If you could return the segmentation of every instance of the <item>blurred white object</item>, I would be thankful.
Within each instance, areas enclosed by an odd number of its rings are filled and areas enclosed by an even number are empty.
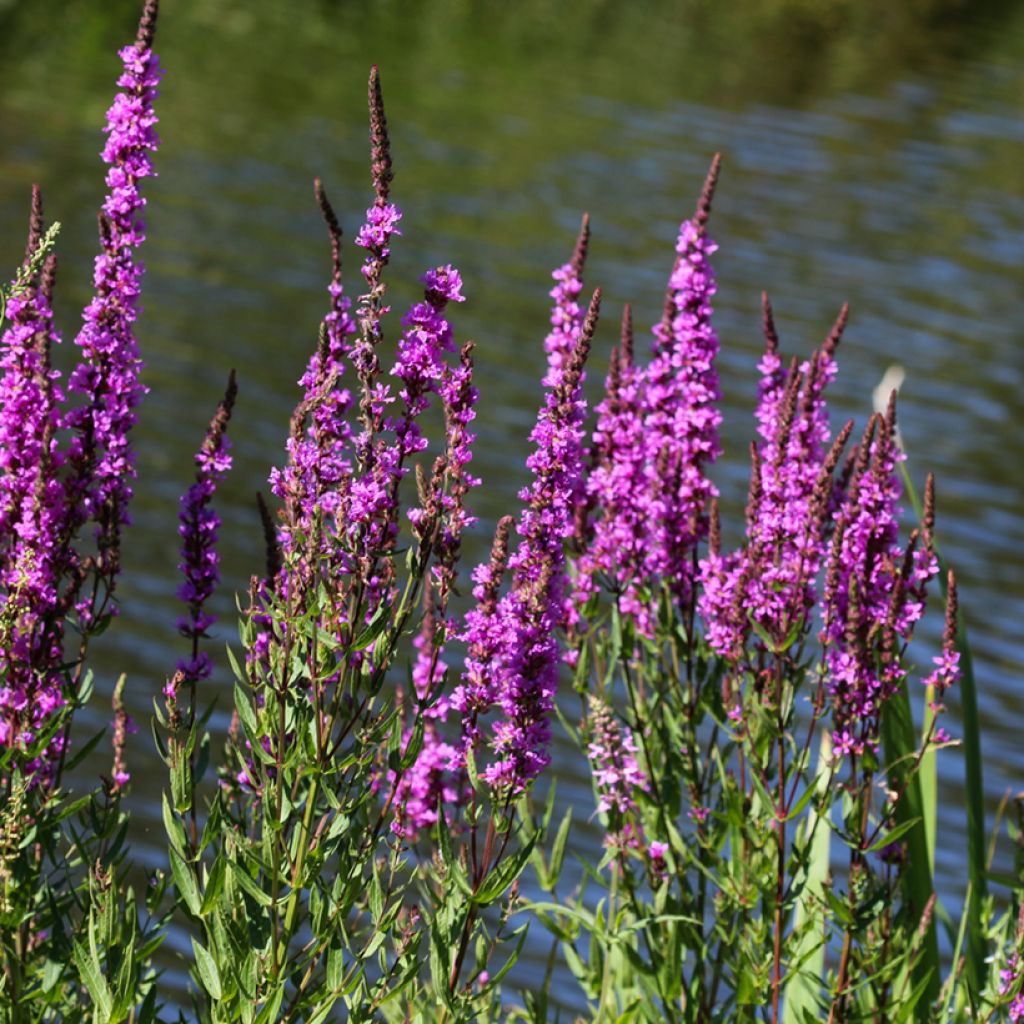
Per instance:
[[[892,364],[887,368],[880,381],[873,391],[873,404],[875,412],[885,416],[890,396],[894,390],[899,393],[906,376],[906,372],[900,364]],[[899,448],[904,450],[899,424],[899,418],[897,415],[897,426],[894,439]]]

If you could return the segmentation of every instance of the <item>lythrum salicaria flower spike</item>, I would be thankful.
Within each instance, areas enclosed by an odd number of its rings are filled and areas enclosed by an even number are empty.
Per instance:
[[[570,261],[556,269],[551,275],[556,284],[549,294],[553,300],[550,322],[551,328],[544,342],[544,346],[548,361],[548,370],[542,382],[545,387],[554,387],[562,373],[578,338],[582,326],[583,312],[577,300],[583,288],[583,278],[589,242],[589,216],[584,214],[580,229]]]
[[[341,247],[342,229],[332,206],[324,189],[321,179],[314,178],[314,195],[322,216],[328,229],[331,245],[333,278],[340,282],[342,266],[341,261]]]
[[[0,687],[0,746],[18,747],[45,728],[51,715],[63,704],[63,631],[61,596],[67,504],[64,488],[58,476],[63,456],[54,440],[58,419],[57,403],[62,397],[50,367],[50,345],[59,341],[48,297],[37,276],[11,292],[6,308],[6,321],[0,342],[0,613],[0,661],[4,683]],[[32,191],[24,270],[29,270],[45,230],[41,191],[35,186]],[[65,737],[55,736],[43,757],[23,766],[31,785],[50,778],[62,752]]]
[[[466,614],[458,636],[467,649],[461,681],[452,694],[451,705],[461,713],[461,755],[478,744],[480,737],[478,717],[494,704],[496,697],[496,661],[505,638],[505,624],[499,613],[499,599],[508,564],[510,532],[514,524],[514,516],[505,516],[497,523],[489,560],[477,566],[472,573],[474,584],[473,594],[476,604]]]
[[[120,89],[107,115],[107,141],[101,156],[109,168],[106,177],[108,191],[100,218],[100,253],[94,270],[94,297],[83,313],[83,325],[75,341],[82,353],[69,381],[69,391],[81,396],[82,403],[65,414],[65,426],[71,430],[69,496],[72,520],[67,530],[70,536],[90,518],[98,524],[99,567],[109,591],[114,588],[121,530],[128,522],[135,460],[127,438],[137,418],[135,411],[146,390],[138,379],[142,363],[133,331],[144,269],[134,255],[145,239],[142,215],[146,202],[139,189],[143,180],[153,175],[151,153],[158,147],[153,106],[162,72],[152,46],[158,5],[151,0],[144,8],[135,43],[120,50],[123,72],[117,81]],[[85,602],[76,609],[87,626],[94,612]]]
[[[185,579],[177,594],[187,607],[188,613],[178,619],[178,629],[191,643],[191,654],[176,665],[190,684],[208,678],[212,670],[209,654],[199,649],[199,642],[216,619],[204,609],[219,580],[219,556],[216,549],[217,535],[221,520],[211,505],[217,485],[232,466],[226,433],[237,395],[236,375],[232,369],[224,394],[211,421],[195,459],[196,469],[195,480],[180,500],[179,531],[182,541],[180,569]]]
[[[52,305],[54,291],[58,267],[58,258],[55,253],[51,253],[47,258],[44,264],[40,285],[40,290],[43,297],[48,305]]]
[[[549,763],[550,717],[558,678],[559,649],[554,630],[565,615],[565,543],[574,529],[574,501],[582,471],[582,443],[585,403],[579,386],[599,314],[600,290],[595,290],[576,345],[557,384],[550,388],[530,437],[536,447],[526,462],[535,479],[521,494],[526,503],[517,527],[521,539],[510,561],[513,583],[494,614],[501,619],[503,638],[495,660],[497,679],[495,694],[502,716],[494,725],[494,750],[497,758],[481,775],[497,791],[515,795],[524,791]]]
[[[591,695],[589,699],[589,713],[584,725],[587,742],[587,752],[598,793],[598,812],[616,816],[610,823],[613,831],[618,832],[623,827],[622,817],[635,809],[635,790],[648,790],[648,781],[637,760],[638,748],[629,728],[621,725],[611,707],[603,700]]]
[[[711,499],[710,507],[709,546],[709,553],[712,557],[716,557],[720,554],[721,544],[721,527],[719,506],[719,502],[717,496]]]
[[[620,341],[621,367],[624,369],[633,367],[634,357],[634,332],[632,310],[631,304],[624,304],[620,330]]]

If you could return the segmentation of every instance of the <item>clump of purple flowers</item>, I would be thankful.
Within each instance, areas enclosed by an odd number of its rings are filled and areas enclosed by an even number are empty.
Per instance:
[[[650,597],[665,584],[676,601],[686,604],[692,591],[694,552],[707,531],[709,499],[718,493],[705,472],[720,452],[717,431],[721,416],[716,404],[720,396],[715,361],[719,343],[711,319],[715,281],[709,258],[717,247],[705,231],[721,163],[717,155],[709,172],[694,216],[681,224],[677,245],[677,258],[668,283],[662,320],[654,327],[652,357],[644,368],[635,364],[631,314],[625,312],[620,346],[613,355],[604,400],[599,404],[591,454],[593,467],[586,480],[590,522],[583,527],[575,588],[577,606],[585,604],[598,590],[597,576],[606,580],[621,609],[632,616],[640,633],[652,637],[655,607]]]
[[[135,254],[143,240],[141,181],[153,174],[151,155],[157,146],[153,105],[161,72],[152,48],[158,0],[147,0],[135,43],[119,51],[123,66],[116,98],[107,115],[107,141],[103,151],[108,192],[100,217],[100,252],[94,270],[94,297],[86,307],[76,344],[81,352],[64,391],[50,362],[51,347],[61,339],[54,328],[51,303],[57,263],[52,255],[15,289],[7,309],[11,322],[0,343],[3,374],[0,422],[0,596],[2,603],[0,698],[0,743],[28,750],[45,736],[45,747],[30,757],[25,768],[35,778],[52,779],[59,770],[67,740],[68,724],[54,731],[52,721],[81,675],[88,638],[117,610],[112,600],[120,568],[120,531],[128,522],[134,469],[129,437],[144,390],[137,377],[142,365],[134,332],[143,272]],[[26,270],[43,236],[42,200],[34,189]],[[70,617],[81,637],[77,652],[65,652],[65,623]],[[89,520],[96,524],[95,550],[82,549],[80,532]]]
[[[151,46],[157,13],[156,0],[151,0],[144,12],[135,44],[119,51],[125,68],[117,83],[121,89],[107,115],[107,141],[102,155],[109,168],[106,180],[109,191],[100,216],[101,252],[96,261],[94,275],[95,296],[83,313],[83,325],[76,340],[82,355],[69,380],[68,393],[82,397],[82,404],[66,413],[65,424],[73,433],[68,459],[72,469],[68,502],[81,522],[91,517],[97,524],[101,559],[115,557],[121,528],[127,522],[134,466],[128,435],[137,418],[135,411],[146,390],[138,378],[141,363],[134,328],[144,269],[134,255],[145,239],[141,214],[147,204],[138,186],[153,173],[151,154],[158,146],[153,105],[162,72]],[[84,618],[92,614],[86,604],[77,609]]]

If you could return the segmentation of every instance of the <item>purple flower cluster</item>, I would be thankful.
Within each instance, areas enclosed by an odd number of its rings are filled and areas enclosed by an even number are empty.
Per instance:
[[[352,473],[352,427],[347,417],[353,403],[352,391],[343,383],[355,323],[350,314],[351,301],[344,293],[342,280],[341,227],[319,179],[314,182],[315,197],[328,229],[331,247],[332,274],[328,289],[330,304],[321,326],[320,343],[298,384],[304,388],[304,399],[296,411],[286,448],[288,458],[284,470],[273,469],[270,479],[273,492],[285,502],[286,509],[278,540],[283,551],[296,554],[291,573],[308,577],[311,567],[298,548],[319,534],[319,557],[328,558],[331,548],[328,540],[318,528],[319,516],[332,517],[337,514],[343,491]]]
[[[509,562],[513,583],[493,613],[501,624],[501,645],[494,662],[493,696],[501,714],[493,726],[493,746],[496,758],[481,774],[494,789],[515,794],[523,791],[549,762],[550,716],[557,686],[559,651],[555,630],[563,615],[566,581],[565,542],[574,532],[575,499],[582,475],[583,418],[587,407],[579,383],[597,321],[601,292],[595,292],[571,358],[549,393],[530,438],[536,447],[526,462],[535,479],[519,496],[526,504],[517,525],[520,541]],[[472,631],[465,639],[472,645],[479,639]]]
[[[712,324],[711,300],[716,288],[709,257],[717,248],[705,231],[721,161],[715,156],[694,216],[682,223],[677,244],[677,259],[668,284],[663,318],[655,328],[651,362],[641,369],[634,364],[631,321],[626,314],[622,342],[614,357],[593,440],[594,467],[587,480],[588,506],[592,516],[575,586],[576,604],[583,605],[597,590],[596,578],[604,577],[642,634],[652,634],[650,594],[661,584],[667,585],[678,602],[687,603],[692,593],[694,552],[707,530],[707,504],[717,492],[705,472],[719,453],[718,428],[722,417],[716,405],[720,395],[714,362],[719,343]]]
[[[577,300],[583,286],[582,276],[586,260],[590,232],[588,215],[584,215],[573,256],[569,262],[558,268],[551,274],[556,284],[549,294],[554,301],[551,314],[551,329],[544,342],[544,348],[547,355],[548,370],[542,382],[545,387],[552,388],[557,385],[568,364],[582,328],[584,312]]]
[[[637,760],[638,749],[629,729],[620,725],[610,707],[601,699],[591,697],[589,714],[586,725],[589,738],[588,755],[599,796],[598,812],[607,813],[614,811],[621,816],[627,814],[635,808],[635,791],[648,789],[647,779]]]
[[[647,489],[646,465],[648,458],[643,412],[644,372],[634,361],[631,310],[625,307],[620,345],[613,352],[604,397],[596,409],[596,424],[591,447],[592,467],[586,481],[588,505],[598,511],[587,542],[577,561],[574,582],[574,602],[581,607],[597,590],[600,576],[618,597],[620,611],[633,617],[642,635],[653,635],[652,604],[642,591],[646,583]]]
[[[67,731],[49,729],[54,712],[65,704],[64,620],[73,610],[86,637],[101,615],[117,611],[109,602],[118,575],[121,526],[127,523],[133,465],[127,437],[144,390],[137,380],[141,362],[133,333],[143,269],[133,255],[144,238],[139,215],[145,204],[138,184],[153,173],[150,156],[157,145],[152,106],[161,72],[151,47],[157,13],[157,0],[147,0],[135,44],[120,51],[123,67],[117,96],[107,115],[107,141],[103,151],[108,192],[100,219],[101,252],[94,273],[95,296],[83,312],[84,323],[77,339],[81,356],[70,377],[68,391],[82,400],[69,409],[50,364],[50,349],[60,339],[53,327],[50,302],[55,273],[54,257],[12,297],[7,310],[12,322],[2,339],[0,439],[0,742],[26,749],[46,730],[52,733],[46,748],[25,765],[34,780],[52,778],[62,755]],[[97,524],[97,552],[89,558],[75,547],[80,530],[89,519]],[[42,237],[42,206],[35,190],[29,248],[31,256]],[[71,437],[65,450],[58,441],[65,429]],[[100,586],[83,586],[93,572]]]
[[[763,295],[766,351],[759,365],[762,374],[757,417],[761,443],[752,445],[752,471],[744,548],[723,556],[715,544],[700,565],[701,593],[698,605],[706,623],[708,642],[717,653],[732,660],[740,659],[753,622],[776,650],[803,630],[816,601],[815,580],[821,566],[826,515],[832,506],[832,475],[852,427],[845,428],[838,444],[829,449],[831,435],[823,391],[836,372],[834,354],[849,314],[845,305],[823,346],[808,362],[783,368],[770,305]]]
[[[178,662],[178,679],[188,684],[208,678],[212,670],[208,653],[199,650],[199,643],[216,618],[205,610],[205,604],[212,595],[219,580],[219,557],[216,546],[220,518],[211,505],[218,484],[231,467],[230,445],[226,433],[237,392],[234,372],[232,370],[224,396],[207,430],[201,447],[195,456],[196,478],[181,499],[178,531],[182,541],[180,569],[185,577],[177,596],[187,605],[188,613],[177,620],[179,631],[192,642],[191,656]]]
[[[899,502],[901,488],[895,467],[904,457],[894,441],[896,424],[894,395],[886,415],[873,415],[856,452],[851,476],[839,509],[825,578],[821,637],[829,673],[828,681],[833,703],[833,744],[838,757],[876,747],[882,705],[895,693],[907,675],[899,657],[925,607],[925,587],[939,568],[927,537],[915,532],[905,550],[899,543]]]
[[[1024,1020],[1024,986],[1021,981],[1024,977],[1024,961],[1018,954],[1014,953],[1009,957],[1005,968],[1001,969],[999,975],[1000,980],[999,995],[1005,997],[1010,996],[1010,1002],[1007,1008],[1007,1018],[1010,1024],[1021,1024]]]
[[[121,527],[129,522],[127,507],[131,498],[134,461],[127,437],[136,420],[135,409],[147,390],[138,380],[141,363],[134,331],[143,270],[134,253],[145,239],[141,215],[146,203],[139,184],[154,173],[150,155],[158,146],[153,105],[162,71],[150,44],[155,26],[156,3],[148,3],[136,43],[119,51],[125,68],[117,83],[121,89],[107,115],[107,142],[101,155],[110,168],[105,179],[109,190],[100,220],[101,251],[94,269],[95,296],[84,311],[82,327],[76,340],[82,355],[69,380],[69,392],[81,396],[84,403],[68,412],[64,422],[73,432],[69,457],[73,470],[68,501],[78,509],[79,524],[91,518],[97,523],[101,550],[117,547]],[[92,609],[80,602],[79,613],[88,620]]]
[[[65,491],[57,475],[63,459],[54,435],[59,421],[57,375],[50,367],[50,346],[60,340],[55,331],[45,275],[52,279],[52,265],[13,293],[6,308],[11,322],[0,341],[0,409],[0,646],[0,745],[30,745],[38,732],[65,701],[62,690],[62,624],[57,613],[62,556],[60,540],[66,521]],[[34,187],[26,270],[41,240],[43,227],[42,202],[39,189]],[[46,756],[27,766],[32,775],[58,756],[64,739],[59,735],[51,741]]]
[[[301,381],[305,393],[293,416],[286,467],[271,474],[272,491],[285,503],[276,540],[281,556],[268,583],[280,599],[294,604],[319,581],[340,593],[323,628],[345,641],[395,595],[393,553],[399,534],[399,489],[415,458],[429,446],[420,421],[435,397],[440,399],[447,423],[446,448],[427,484],[421,480],[421,502],[408,513],[420,549],[435,555],[434,577],[441,620],[451,591],[462,531],[474,521],[464,501],[468,490],[478,482],[469,472],[477,392],[472,383],[472,344],[467,344],[454,364],[448,357],[454,350],[453,330],[446,316],[447,304],[464,301],[460,272],[447,264],[424,274],[424,296],[405,315],[390,374],[397,386],[383,376],[378,352],[388,312],[383,274],[401,215],[390,199],[391,161],[379,76],[374,67],[369,84],[371,149],[375,199],[355,240],[367,252],[361,269],[367,285],[354,319],[342,285],[339,224],[319,181],[315,193],[329,230],[332,249],[331,309],[322,325],[320,347]],[[362,663],[368,655],[352,651],[345,664]],[[341,382],[354,373],[352,391]],[[262,638],[261,651],[269,649],[270,637]]]
[[[506,516],[498,522],[489,561],[476,567],[472,574],[475,605],[466,613],[459,638],[467,648],[461,680],[453,691],[450,704],[462,715],[462,737],[461,760],[454,767],[464,767],[464,754],[471,748],[475,748],[482,738],[479,720],[496,702],[499,661],[506,638],[506,624],[499,613],[500,593],[507,568],[510,532],[514,524],[514,517]]]

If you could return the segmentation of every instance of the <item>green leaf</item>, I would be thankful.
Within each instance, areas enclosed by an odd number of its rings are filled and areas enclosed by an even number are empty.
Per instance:
[[[911,913],[921,916],[934,895],[931,862],[923,820],[923,803],[918,774],[908,774],[917,749],[917,738],[912,719],[907,683],[904,678],[898,691],[884,704],[882,718],[882,738],[889,765],[888,773],[890,788],[904,792],[895,809],[896,826],[911,823],[905,833],[907,848],[907,866],[900,882]],[[933,916],[927,927],[920,956],[915,965],[913,975],[916,986],[925,981],[925,997],[917,1006],[914,1019],[924,1024],[929,1020],[929,1007],[939,996],[941,974],[936,924]]]
[[[867,848],[866,852],[870,853],[874,853],[895,842],[917,825],[922,819],[918,818],[915,818],[902,822],[881,836]]]
[[[214,1000],[220,1000],[222,996],[222,991],[220,975],[214,958],[203,945],[193,938],[192,942],[197,972],[202,985]]]
[[[257,718],[245,689],[237,682],[234,685],[234,699],[239,718],[250,738],[259,736],[259,728]]]
[[[191,868],[172,846],[168,851],[172,876],[179,894],[188,909],[194,916],[199,917],[201,910],[201,903],[195,879]]]
[[[162,801],[162,812],[164,828],[172,847],[184,858],[187,847],[186,833],[183,825],[170,806],[166,791],[161,793]]]
[[[261,1011],[256,1019],[255,1024],[275,1024],[278,1020],[278,1015],[284,995],[284,988],[278,987],[264,1005]]]
[[[273,902],[271,896],[262,889],[251,877],[243,866],[234,861],[227,861],[228,865],[232,870],[235,879],[241,887],[261,905],[268,908],[272,906]]]
[[[81,944],[76,941],[73,945],[73,955],[80,977],[92,1000],[100,1021],[107,1024],[113,1011],[113,1002],[111,993],[101,967],[98,956],[88,950]]]
[[[200,912],[201,916],[206,916],[216,905],[223,890],[226,874],[226,861],[222,858],[218,858],[214,862],[209,874],[203,894]]]
[[[564,861],[567,842],[572,820],[572,807],[570,806],[567,810],[561,822],[552,847],[550,863],[544,888],[550,890],[556,886],[559,879]]]

